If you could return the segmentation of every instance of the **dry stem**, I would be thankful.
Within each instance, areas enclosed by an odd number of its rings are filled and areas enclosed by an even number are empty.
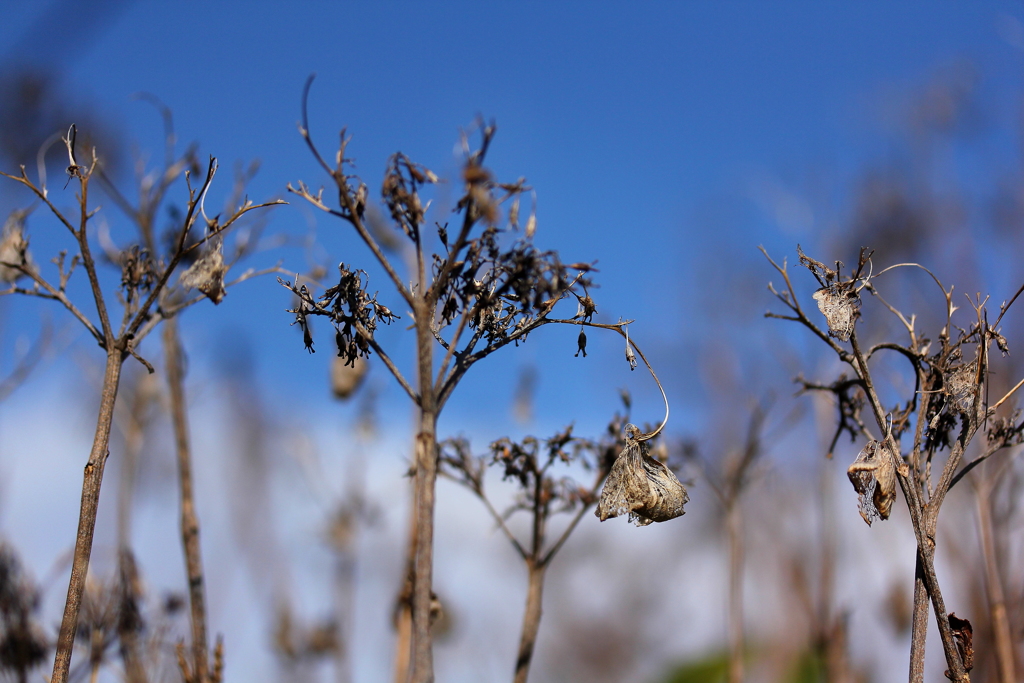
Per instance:
[[[182,351],[175,317],[164,322],[163,337],[164,351],[178,466],[181,519],[180,524],[188,582],[192,633],[192,678],[195,683],[208,683],[208,647],[203,569],[199,533],[199,523],[195,508],[193,488],[191,446],[184,389]]]

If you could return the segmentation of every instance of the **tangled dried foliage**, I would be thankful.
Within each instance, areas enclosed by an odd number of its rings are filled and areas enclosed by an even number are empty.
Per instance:
[[[934,609],[951,680],[968,682],[970,628],[951,625],[934,568],[935,542],[939,511],[948,491],[979,464],[1007,447],[1023,443],[1024,428],[1019,411],[996,413],[1024,383],[1020,382],[997,401],[987,406],[985,398],[989,369],[989,349],[993,344],[1005,355],[1010,347],[998,328],[1011,304],[1024,292],[1024,285],[1001,309],[994,323],[989,323],[986,298],[968,299],[973,316],[964,327],[953,324],[953,287],[946,288],[938,278],[918,264],[898,264],[923,269],[940,288],[944,324],[933,341],[916,330],[916,316],[902,313],[881,295],[874,282],[896,265],[872,275],[871,250],[861,249],[856,270],[844,277],[838,260],[834,269],[805,255],[798,245],[799,262],[816,278],[819,288],[813,295],[828,324],[826,332],[810,319],[799,302],[785,262],[781,266],[768,258],[786,282],[782,292],[769,285],[769,289],[788,309],[788,313],[766,315],[802,324],[831,348],[854,373],[830,383],[814,383],[798,377],[803,390],[830,393],[838,407],[838,425],[828,453],[844,431],[853,439],[869,440],[847,472],[859,499],[860,513],[867,523],[889,518],[897,485],[903,491],[917,542],[918,554],[911,653],[911,681],[922,681],[928,606]],[[895,317],[907,334],[906,342],[882,341],[862,350],[856,330],[861,318],[859,292],[865,289]],[[913,390],[886,410],[869,363],[877,355],[888,350],[908,361],[913,377]],[[975,457],[964,464],[968,449],[979,432],[983,435]],[[882,437],[876,439],[862,414],[867,406]],[[913,435],[912,445],[907,453],[901,452],[900,439],[903,434]],[[937,480],[932,477],[933,463],[942,470]],[[891,387],[896,393],[906,390],[898,384]]]
[[[51,647],[36,618],[39,602],[38,590],[25,574],[14,549],[5,543],[0,543],[0,672],[5,672],[20,681],[28,680],[28,672],[43,663]]]

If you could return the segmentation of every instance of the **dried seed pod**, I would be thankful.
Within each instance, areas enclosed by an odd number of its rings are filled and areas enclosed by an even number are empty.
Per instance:
[[[0,283],[12,284],[25,275],[23,272],[15,266],[31,266],[31,258],[28,252],[28,242],[24,235],[24,220],[30,211],[24,210],[17,210],[12,212],[4,224],[3,229],[0,233],[0,264],[6,263],[11,265],[0,265]]]
[[[978,392],[977,373],[977,361],[972,361],[955,368],[944,374],[944,393],[951,398],[958,409],[964,413],[971,411]]]
[[[339,355],[333,359],[330,376],[332,391],[335,397],[339,399],[348,399],[361,385],[368,368],[367,360],[357,355],[349,361],[345,356]]]
[[[587,339],[584,329],[583,331],[582,327],[578,337],[578,349],[575,355],[577,358],[582,352],[584,359],[587,355],[586,350]]]
[[[182,286],[188,289],[198,289],[215,304],[219,304],[226,294],[224,283],[224,276],[230,267],[224,264],[222,242],[218,239],[211,241],[202,255],[182,274],[180,279]]]
[[[877,519],[888,519],[891,512],[892,504],[895,499],[896,475],[893,459],[886,445],[876,440],[871,440],[864,448],[848,469],[847,475],[859,497],[859,508],[861,516],[869,526]]]
[[[670,520],[684,514],[684,505],[689,499],[686,489],[666,465],[649,455],[647,441],[637,441],[642,432],[634,425],[626,424],[625,431],[626,445],[617,457],[605,482],[595,514],[602,521],[628,513],[630,521],[639,526]]]
[[[855,289],[848,285],[844,286],[834,284],[817,290],[813,295],[813,299],[817,301],[818,308],[825,317],[829,328],[829,334],[841,341],[848,341],[853,331],[856,319],[859,314],[860,299]]]

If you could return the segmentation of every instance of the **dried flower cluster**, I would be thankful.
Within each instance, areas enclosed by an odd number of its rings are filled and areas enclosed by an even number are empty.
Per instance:
[[[306,285],[298,285],[299,277],[294,283],[278,279],[298,296],[298,305],[287,312],[295,313],[295,322],[304,333],[304,344],[309,352],[313,352],[313,341],[308,316],[325,316],[333,323],[336,332],[335,339],[338,356],[345,359],[345,365],[354,365],[358,358],[369,358],[378,321],[388,324],[399,317],[377,301],[376,295],[370,296],[362,283],[369,278],[364,270],[349,270],[344,262],[339,265],[339,283],[329,288],[315,300]]]

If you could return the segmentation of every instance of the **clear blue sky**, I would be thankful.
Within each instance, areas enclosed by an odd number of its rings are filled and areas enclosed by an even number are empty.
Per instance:
[[[173,109],[180,142],[197,140],[229,169],[234,160],[262,159],[263,171],[250,188],[253,199],[281,195],[288,180],[324,181],[295,131],[302,83],[312,71],[318,74],[310,102],[312,133],[328,149],[342,125],[354,136],[350,151],[371,186],[377,186],[386,156],[398,149],[446,175],[455,169],[452,152],[459,131],[478,114],[497,120],[500,132],[489,160],[502,178],[526,176],[539,193],[539,246],[559,249],[568,260],[599,261],[599,309],[607,318],[636,317],[635,333],[670,378],[680,430],[694,429],[694,370],[677,361],[701,342],[700,301],[710,297],[699,274],[730,248],[753,264],[756,244],[792,254],[795,242],[813,243],[827,227],[819,217],[786,229],[758,204],[756,188],[828,167],[840,182],[884,149],[892,103],[943,69],[967,60],[978,72],[983,98],[996,122],[987,151],[997,166],[1016,156],[1012,118],[1021,87],[1020,3],[557,3],[172,3],[123,0],[116,2],[7,3],[0,12],[0,49],[5,64],[30,63],[55,71],[74,99],[112,119],[128,143],[159,157],[159,123],[151,107],[130,99],[139,90],[156,94]],[[320,401],[328,353],[306,357],[285,313],[286,293],[269,279],[233,291],[216,317],[207,310],[190,313],[186,327],[197,345],[216,340],[223,329],[240,329],[254,339],[261,377],[299,400]],[[656,396],[637,378],[605,367],[622,353],[616,342],[591,341],[598,353],[585,364],[573,357],[575,334],[568,330],[531,342],[509,363],[484,366],[511,386],[522,364],[541,366],[540,403],[550,403],[556,422],[582,418],[564,409],[565,386],[584,387],[580,411],[606,413],[618,386],[631,385],[656,410]],[[270,231],[302,235],[314,217],[327,262],[367,263],[369,255],[338,225],[294,205],[275,211]],[[471,421],[485,390],[470,385],[456,409]],[[287,267],[305,268],[301,253],[283,252]],[[7,211],[20,201],[7,187],[0,196]],[[47,237],[36,233],[33,245],[42,254]],[[759,288],[750,297],[766,305]]]

